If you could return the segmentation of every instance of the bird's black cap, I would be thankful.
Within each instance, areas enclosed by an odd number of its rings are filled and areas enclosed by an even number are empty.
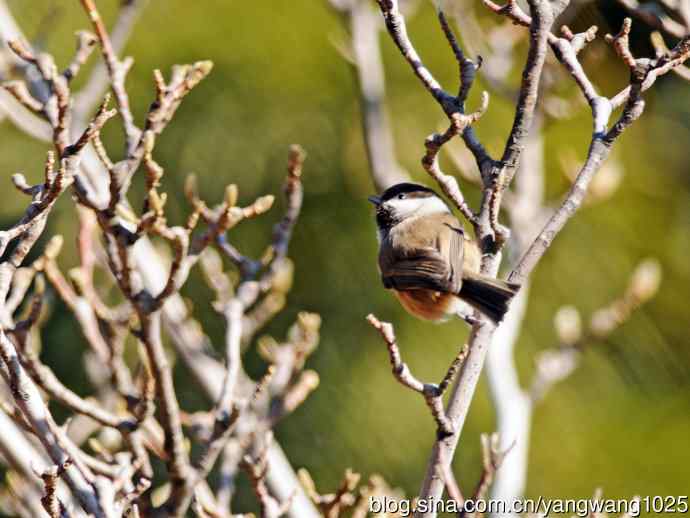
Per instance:
[[[385,190],[378,199],[382,202],[392,199],[402,194],[403,194],[413,197],[423,197],[438,196],[435,191],[423,185],[409,182],[402,182],[394,185]]]

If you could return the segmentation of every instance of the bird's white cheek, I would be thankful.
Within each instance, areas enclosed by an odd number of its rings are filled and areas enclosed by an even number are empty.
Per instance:
[[[391,201],[391,205],[395,213],[401,220],[412,216],[423,216],[449,212],[449,209],[441,199],[436,197],[427,197],[425,198],[415,198]]]
[[[423,215],[429,215],[434,214],[445,213],[449,212],[449,210],[445,203],[439,198],[435,197],[429,197],[431,198],[426,198],[420,201],[419,205],[416,210],[416,215],[422,216]]]
[[[402,200],[397,200],[390,202],[396,216],[403,219],[415,213],[420,207],[419,200],[413,199],[404,199]]]

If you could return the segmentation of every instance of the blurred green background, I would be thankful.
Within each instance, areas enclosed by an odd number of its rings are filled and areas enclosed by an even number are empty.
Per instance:
[[[174,120],[157,144],[155,157],[167,170],[162,190],[169,192],[170,220],[181,222],[189,210],[181,193],[185,175],[196,172],[203,198],[217,203],[226,183],[238,183],[243,203],[263,193],[281,193],[288,144],[299,143],[309,152],[304,172],[305,202],[289,253],[297,266],[288,308],[265,330],[280,338],[299,310],[315,311],[323,316],[322,342],[307,365],[320,373],[321,385],[308,401],[278,428],[277,435],[295,466],[307,466],[321,490],[333,490],[348,466],[366,474],[377,472],[412,496],[418,491],[435,430],[422,399],[393,381],[384,345],[363,318],[370,312],[395,323],[404,357],[418,377],[436,381],[442,374],[467,333],[463,324],[432,325],[411,319],[380,286],[375,264],[376,244],[372,213],[365,197],[373,192],[362,139],[357,85],[351,69],[333,44],[346,40],[345,26],[324,0],[259,2],[151,0],[125,50],[137,60],[127,80],[134,113],[140,124],[153,95],[151,69],[203,59],[215,61],[212,75],[187,97]],[[625,171],[622,185],[608,201],[586,207],[568,224],[535,272],[526,323],[516,349],[522,382],[530,382],[536,352],[556,344],[552,316],[562,304],[574,304],[586,316],[622,292],[635,265],[646,256],[658,257],[665,271],[660,293],[607,341],[587,348],[580,369],[552,391],[534,414],[529,472],[528,496],[587,497],[599,486],[610,497],[687,494],[690,487],[690,168],[690,86],[669,75],[646,94],[647,111],[618,142],[613,155]],[[439,127],[444,117],[426,91],[421,88],[384,33],[382,37],[390,109],[399,159],[418,181],[427,181],[419,165],[425,136]],[[11,0],[7,1],[27,35],[66,64],[73,51],[73,31],[89,26],[77,1]],[[22,171],[30,181],[39,181],[47,145],[33,141],[6,121],[0,122],[0,169],[5,179],[0,221],[4,228],[20,217],[27,200],[10,189],[9,175]],[[570,152],[583,159],[592,125],[588,108],[580,107],[573,117],[546,125],[547,194],[555,201],[568,186],[559,157]],[[77,326],[58,304],[44,332],[44,358],[67,384],[89,394],[86,376],[75,366],[84,348]],[[462,486],[473,487],[480,471],[479,433],[493,431],[494,418],[483,379],[476,394],[454,466]],[[454,90],[457,70],[437,25],[431,4],[423,2],[410,22],[410,32],[426,62],[443,83]],[[495,156],[512,123],[512,103],[497,94],[476,130]],[[183,290],[219,351],[223,342],[223,322],[210,306],[211,294],[197,273]],[[260,254],[282,209],[282,201],[268,216],[242,225],[229,236],[246,254]],[[592,76],[609,96],[627,81],[627,72],[603,44],[591,51],[600,56],[592,68]],[[75,214],[71,200],[65,195],[56,208],[45,235],[60,233],[73,242]],[[207,404],[179,364],[175,371],[184,409],[195,410]],[[104,140],[111,150],[122,149],[119,125],[111,123]],[[60,256],[65,269],[75,263],[75,250],[67,245]],[[257,374],[263,367],[255,351],[247,352],[249,370]],[[107,21],[112,20],[118,2],[98,2]],[[623,14],[609,8],[607,18],[616,25]],[[469,102],[473,106],[483,85],[480,77]],[[524,42],[516,50],[519,64],[525,53]],[[517,85],[520,70],[513,70],[510,79]],[[639,49],[649,51],[640,35]]]

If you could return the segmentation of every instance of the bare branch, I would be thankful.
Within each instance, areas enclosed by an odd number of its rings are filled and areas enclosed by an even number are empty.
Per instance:
[[[339,518],[348,508],[352,507],[358,502],[353,492],[359,483],[361,476],[350,469],[346,470],[342,481],[335,493],[321,495],[317,492],[315,484],[309,472],[305,469],[300,469],[298,475],[301,483],[305,488],[313,502],[319,507],[322,513],[325,518]]]
[[[20,265],[44,229],[48,215],[56,200],[72,182],[78,169],[80,161],[80,154],[84,147],[100,130],[108,119],[114,115],[114,111],[107,111],[107,98],[88,127],[77,141],[71,145],[59,146],[62,150],[59,171],[54,171],[54,155],[49,152],[46,164],[46,180],[44,185],[37,189],[37,193],[34,200],[20,221],[8,230],[0,232],[0,254],[4,252],[9,243],[16,239],[15,248],[7,259],[0,264],[0,302],[5,300],[15,271]],[[63,122],[55,121],[56,139],[61,139]]]
[[[94,69],[86,84],[75,96],[75,119],[80,120],[85,119],[85,114],[89,113],[110,87],[110,77],[106,63],[98,63]],[[128,0],[121,3],[116,21],[110,33],[110,42],[113,53],[116,57],[123,49],[141,12],[147,4],[147,0]]]
[[[189,460],[184,441],[179,412],[179,406],[173,384],[171,369],[161,340],[160,319],[160,314],[146,314],[140,310],[139,315],[142,325],[140,338],[147,351],[152,373],[156,381],[156,394],[162,416],[162,425],[166,435],[166,448],[170,454],[168,461],[168,468],[173,489],[178,486],[184,486],[189,472]]]
[[[467,345],[461,349],[439,385],[424,383],[413,376],[407,364],[402,361],[392,325],[378,320],[374,315],[370,314],[367,318],[368,322],[380,333],[387,346],[391,364],[393,368],[393,374],[402,385],[422,395],[438,426],[438,433],[440,437],[445,437],[453,434],[453,424],[443,408],[443,395],[460,369],[468,354]]]
[[[450,43],[456,57],[459,61],[460,75],[459,96],[454,96],[445,91],[425,66],[410,40],[407,31],[405,20],[399,8],[398,0],[377,0],[384,18],[385,24],[392,39],[424,86],[439,104],[452,124],[455,116],[464,114],[466,97],[469,91],[477,66],[470,60],[465,58],[456,42],[445,20],[443,13],[439,10],[439,20]],[[476,136],[470,123],[462,127],[462,136],[466,144],[475,157],[479,170],[483,172],[494,163]]]
[[[224,377],[205,372],[213,398],[223,404],[222,411],[214,409],[216,428],[209,434],[204,455],[193,465],[190,461],[160,323],[164,313],[169,323],[180,301],[179,290],[206,247],[239,222],[267,211],[274,198],[266,196],[245,207],[236,207],[237,188],[229,187],[223,204],[213,209],[196,204],[185,226],[169,227],[164,214],[165,194],[158,191],[163,169],[153,158],[154,141],[171,120],[185,95],[211,71],[210,61],[174,67],[169,82],[157,71],[154,75],[156,94],[140,136],[130,111],[124,81],[131,59],[118,60],[117,27],[126,32],[143,1],[130,0],[124,4],[111,41],[93,0],[82,0],[97,33],[109,74],[95,72],[73,109],[69,81],[78,73],[93,47],[94,37],[80,32],[76,55],[62,74],[58,74],[51,56],[34,52],[28,45],[14,44],[17,60],[37,69],[48,94],[34,97],[34,90],[23,83],[8,84],[8,94],[19,102],[28,110],[47,119],[58,157],[48,156],[45,184],[30,185],[23,176],[14,176],[15,186],[34,200],[25,218],[0,236],[1,249],[14,245],[0,271],[3,306],[2,324],[20,348],[21,366],[48,395],[75,412],[94,420],[75,433],[80,441],[90,437],[90,443],[97,456],[86,454],[65,437],[62,429],[53,432],[66,455],[75,462],[65,476],[76,470],[90,486],[105,517],[121,511],[127,516],[149,511],[147,501],[141,497],[153,475],[147,449],[167,462],[170,495],[164,509],[175,517],[184,514],[194,494],[203,513],[220,509],[204,480],[230,438],[235,413],[248,381],[241,368],[240,345],[282,307],[292,279],[292,266],[287,256],[289,242],[302,205],[301,167],[304,155],[298,147],[291,148],[285,190],[287,207],[284,218],[273,228],[270,253],[244,270],[228,310],[228,374]],[[31,339],[39,334],[29,330],[40,314],[40,304],[34,304],[28,319],[12,327],[13,312],[19,307],[36,272],[43,270],[62,300],[75,315],[88,342],[87,372],[98,389],[99,403],[82,398],[61,383],[35,353]],[[246,406],[240,443],[247,448],[271,426],[302,403],[319,382],[314,371],[302,371],[306,359],[318,340],[319,317],[300,313],[299,322],[279,352],[286,353],[280,381],[270,385],[270,395]],[[29,268],[17,269],[42,230],[50,208],[61,192],[71,185],[80,204],[79,266],[63,276],[53,254],[45,254]],[[304,518],[315,516],[315,511],[300,491],[295,492],[295,506],[286,491],[298,490],[294,473],[276,444],[270,444],[258,456],[266,459],[266,468],[256,482],[274,495],[277,514],[287,513]],[[105,103],[77,140],[70,141],[69,132],[84,126],[83,113],[94,92],[110,83],[124,121],[128,149],[124,161],[112,162],[98,134],[106,120],[114,114]],[[168,328],[185,361],[191,359],[186,352],[205,339],[185,310],[181,320]],[[106,306],[94,285],[94,269],[105,268],[126,299],[116,307]],[[125,199],[132,178],[142,162],[145,168],[147,191],[142,214],[138,216]],[[169,244],[174,256],[166,278],[148,273],[160,265],[157,254],[151,250],[147,235],[159,235]],[[123,360],[124,341],[129,330],[139,339],[143,351],[134,380]],[[118,446],[103,444],[92,436],[102,425],[121,431]],[[80,157],[90,141],[95,145],[87,168],[80,172]],[[55,515],[62,495],[52,496],[52,475],[47,508]],[[104,237],[104,251],[93,241],[94,220]],[[214,361],[198,361],[194,369],[210,366],[221,374],[225,369]],[[21,424],[35,432],[32,420],[10,408]],[[218,398],[214,382],[227,379],[223,397]],[[208,224],[208,229],[189,239],[198,221]],[[110,411],[122,397],[128,411]],[[101,170],[96,158],[107,172],[108,183],[100,181]],[[153,399],[160,410],[153,415]],[[266,379],[259,384],[268,391]]]
[[[33,97],[30,93],[26,85],[23,81],[10,81],[3,83],[2,87],[8,92],[21,104],[29,110],[35,113],[42,114],[44,107],[44,105]]]
[[[385,104],[385,78],[379,42],[380,22],[378,16],[367,1],[359,0],[348,2],[340,2],[333,0],[330,5],[347,15],[350,29],[351,62],[354,68],[359,88],[365,146],[372,176],[375,187],[381,191],[390,186],[409,179],[409,176],[398,162],[395,153],[389,118]]]
[[[81,0],[82,5],[87,12],[97,36],[110,78],[112,90],[122,117],[125,134],[127,155],[132,154],[140,136],[140,130],[136,127],[129,103],[129,98],[125,88],[125,78],[132,64],[132,59],[119,60],[106,28],[93,0]]]
[[[499,451],[499,439],[497,434],[482,434],[481,437],[483,468],[481,476],[474,491],[472,498],[474,502],[485,499],[487,495],[488,490],[492,483],[497,470],[499,469],[505,457],[513,447],[511,446],[505,451]]]
[[[74,58],[62,74],[68,81],[74,78],[78,73],[80,69],[88,59],[97,41],[94,35],[85,31],[79,31],[77,34],[77,49]]]
[[[57,483],[58,477],[62,475],[72,462],[68,460],[65,464],[58,466],[54,466],[43,471],[40,475],[45,486],[45,495],[40,501],[51,518],[60,518],[66,515],[67,511],[64,505],[59,499],[57,495]]]
[[[666,45],[663,36],[658,32],[653,32],[650,37],[652,44],[655,49],[657,57],[660,57],[669,53],[669,49]],[[690,81],[690,68],[684,65],[678,65],[671,70],[678,76],[687,81]]]
[[[688,35],[689,30],[688,26],[682,24],[672,18],[663,12],[661,7],[652,8],[648,8],[646,4],[641,4],[636,0],[617,0],[617,3],[621,5],[631,15],[647,24],[648,26],[664,32],[670,36],[677,38],[682,38]]]
[[[631,85],[611,100],[600,97],[592,97],[591,104],[594,122],[594,130],[587,158],[569,192],[559,208],[551,217],[510,275],[509,280],[513,282],[520,282],[525,279],[548,248],[557,234],[582,204],[587,188],[604,160],[608,157],[611,147],[620,134],[635,120],[641,115],[644,105],[641,96],[642,91],[652,85],[657,76],[662,74],[681,64],[690,57],[690,38],[681,41],[673,50],[661,57],[652,60],[633,58],[627,45],[627,35],[629,31],[629,21],[627,21],[618,35],[609,39],[623,59],[631,68]],[[605,133],[607,121],[612,111],[620,102],[625,102],[625,106],[619,119],[609,131]],[[563,54],[561,59],[568,60],[568,54]]]
[[[587,327],[583,331],[579,312],[575,307],[565,306],[559,309],[554,318],[554,325],[560,342],[558,346],[544,350],[538,356],[536,362],[536,372],[530,385],[528,395],[533,405],[541,402],[552,387],[567,378],[579,365],[583,351],[594,343],[606,340],[613,332],[630,318],[632,314],[655,295],[661,282],[661,269],[658,262],[652,258],[641,262],[632,273],[625,292],[613,301],[593,312]]]
[[[267,434],[264,440],[265,444],[256,456],[246,455],[242,462],[242,466],[248,474],[255,494],[260,504],[262,518],[278,518],[284,515],[289,508],[294,497],[295,492],[286,500],[281,502],[271,495],[266,483],[266,475],[268,468],[267,448],[272,438],[272,434]]]
[[[39,439],[55,464],[61,466],[74,461],[67,452],[64,444],[66,440],[63,436],[46,407],[37,388],[24,370],[22,366],[14,346],[3,330],[0,328],[0,355],[10,375],[12,393],[17,404],[37,435]],[[66,469],[66,476],[69,483],[84,509],[98,517],[108,517],[107,511],[100,504],[97,490],[93,483],[93,475],[83,467],[81,469],[76,467]]]

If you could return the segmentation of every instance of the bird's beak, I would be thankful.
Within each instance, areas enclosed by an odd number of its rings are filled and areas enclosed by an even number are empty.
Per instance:
[[[370,196],[368,197],[368,201],[369,201],[376,206],[379,206],[381,203],[381,198],[378,196]]]

